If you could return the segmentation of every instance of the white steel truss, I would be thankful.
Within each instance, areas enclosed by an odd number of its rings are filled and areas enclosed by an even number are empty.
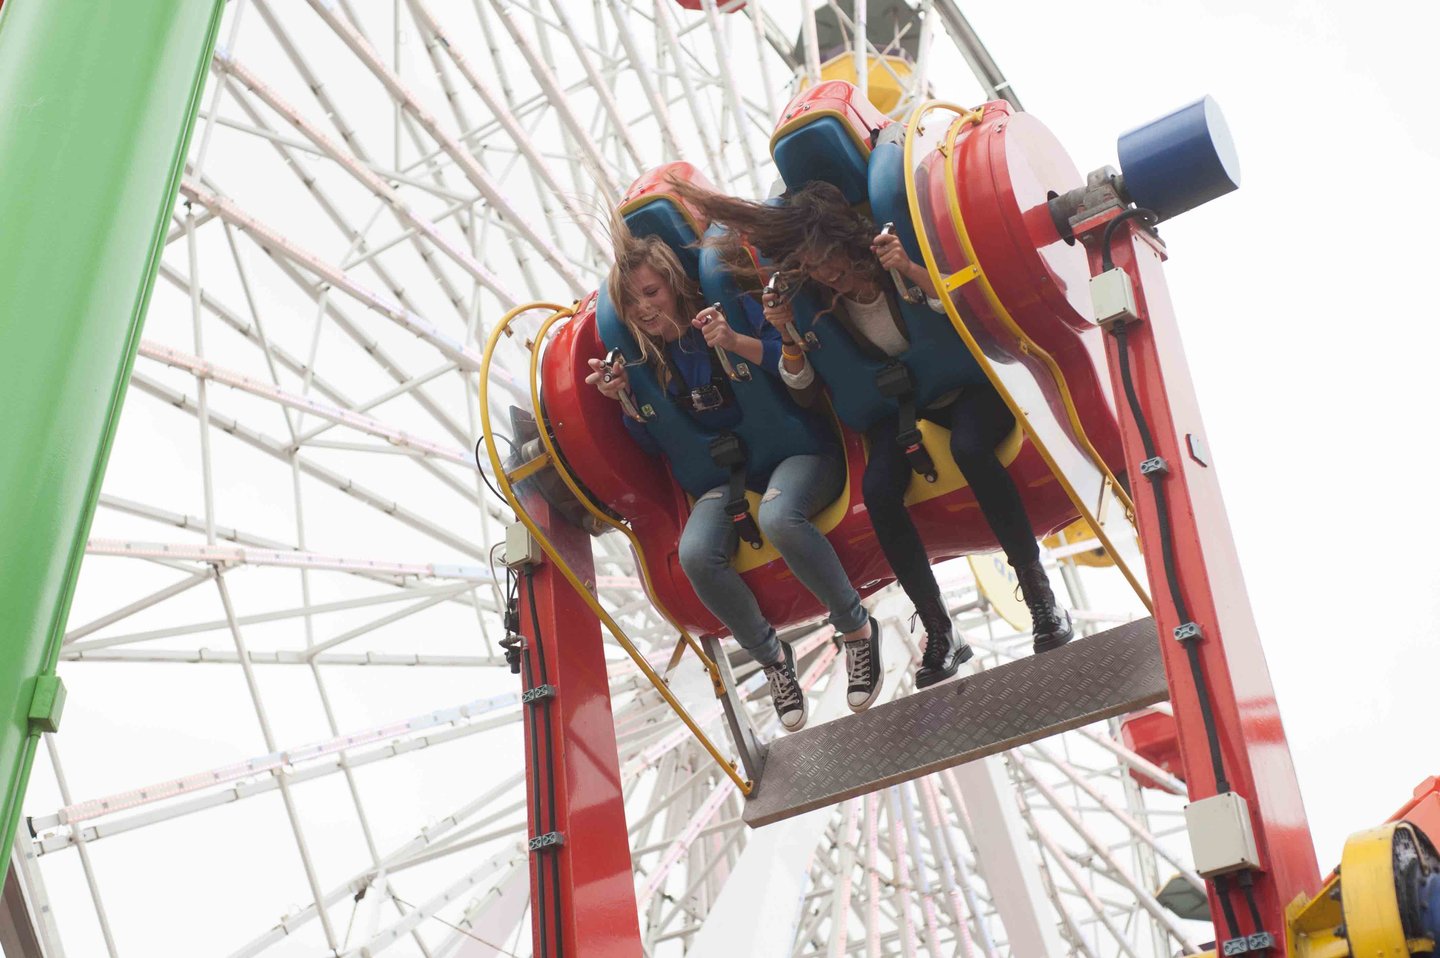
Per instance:
[[[692,161],[718,188],[758,199],[775,179],[766,144],[781,104],[836,56],[861,64],[916,38],[896,115],[935,93],[967,103],[1015,93],[953,1],[785,3],[703,0],[691,11],[670,0],[231,1],[221,35],[62,654],[61,673],[73,692],[63,732],[45,738],[12,871],[37,919],[30,946],[46,955],[529,955],[523,770],[516,680],[498,649],[505,583],[494,562],[508,515],[476,458],[480,346],[500,313],[527,299],[567,302],[597,286],[607,266],[606,215],[629,181],[661,161]],[[1020,955],[1021,939],[1074,954],[1167,956],[1211,937],[1207,925],[1179,919],[1156,898],[1169,874],[1198,889],[1177,815],[1185,785],[1124,746],[1115,725],[1092,727],[988,760],[986,796],[955,770],[897,786],[756,834],[741,824],[742,799],[616,647],[611,682],[643,935],[650,956],[733,952],[751,915],[749,955]],[[628,551],[613,534],[595,540],[598,592],[656,668],[666,669],[676,637],[645,601]],[[989,669],[1028,651],[1028,643],[988,609],[963,565],[944,574],[958,623]],[[826,628],[792,635],[814,701],[837,705],[844,673]],[[896,595],[879,597],[893,671],[886,694],[906,695],[918,650]],[[707,734],[723,742],[726,720],[691,656],[669,678]],[[1130,617],[1090,609],[1084,589],[1106,573],[1074,566],[1078,546],[1049,553],[1087,629]],[[499,362],[492,395],[529,407],[524,325]],[[776,734],[759,672],[737,660],[739,690],[761,736]],[[780,846],[794,870],[765,884],[765,860]]]

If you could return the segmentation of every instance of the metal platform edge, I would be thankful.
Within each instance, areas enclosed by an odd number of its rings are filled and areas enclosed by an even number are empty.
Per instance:
[[[764,774],[745,806],[743,821],[753,829],[962,764],[1166,700],[1168,692],[1153,618],[1144,618],[1078,640],[1042,656],[1030,655],[911,695],[771,742]],[[1001,705],[983,718],[1020,719],[1008,733],[988,736],[979,744],[935,750],[937,754],[911,766],[868,776],[846,759],[864,759],[866,753],[887,758],[909,725],[912,732],[920,719],[937,716],[954,720],[971,706]],[[1065,700],[1051,696],[1051,715],[1035,714],[1046,709],[1014,709],[1011,698],[1036,689],[1054,688],[1059,678],[1096,675],[1112,680],[1103,698],[1064,709]],[[797,780],[801,770],[826,765],[839,772],[825,786]],[[963,736],[973,723],[955,727]],[[1105,668],[1123,662],[1123,668]]]

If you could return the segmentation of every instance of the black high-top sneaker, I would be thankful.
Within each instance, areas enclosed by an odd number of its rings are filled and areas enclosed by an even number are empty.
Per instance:
[[[1014,567],[1023,598],[1031,614],[1034,640],[1033,648],[1035,653],[1043,653],[1063,646],[1074,638],[1074,629],[1068,612],[1057,606],[1048,576],[1039,559],[1027,564]]]
[[[926,633],[925,649],[915,679],[916,689],[924,688],[944,681],[954,676],[960,665],[973,657],[973,649],[955,634],[952,621],[942,597],[937,594],[916,603],[916,613]]]
[[[875,701],[882,687],[884,675],[880,652],[880,635],[878,623],[873,616],[869,618],[870,635],[866,638],[844,640],[848,678],[847,703],[852,712],[862,712]]]
[[[781,642],[784,655],[781,662],[763,667],[770,688],[773,704],[782,726],[788,732],[798,731],[804,727],[808,718],[806,698],[797,677],[793,650],[789,644]]]

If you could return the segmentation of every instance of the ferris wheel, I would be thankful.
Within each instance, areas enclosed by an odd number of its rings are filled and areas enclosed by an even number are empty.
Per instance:
[[[664,161],[690,161],[721,191],[762,199],[776,182],[768,136],[790,95],[823,79],[845,79],[896,120],[937,94],[964,103],[1020,99],[953,1],[786,4],[659,0],[400,2],[230,0],[223,19],[60,660],[71,695],[63,734],[47,734],[25,804],[13,875],[32,917],[27,955],[474,956],[531,954],[522,695],[502,647],[509,584],[499,559],[512,518],[479,446],[482,346],[500,316],[531,300],[567,304],[597,287],[608,268],[607,216],[633,180]],[[1165,707],[1085,727],[752,831],[743,820],[744,799],[629,658],[614,644],[606,649],[642,935],[649,955],[1190,955],[1215,937],[1183,830],[1184,784],[1152,744],[1164,737]],[[596,594],[700,725],[722,740],[726,720],[695,657],[675,655],[675,630],[652,608],[624,539],[595,538]],[[986,670],[1028,654],[1026,634],[983,556],[939,570],[952,613]],[[1145,615],[1083,531],[1047,541],[1046,561],[1087,631]],[[840,715],[845,675],[827,628],[810,624],[790,633],[816,721]],[[524,410],[539,317],[521,318],[496,352],[488,385]],[[902,594],[883,592],[876,607],[891,645],[885,698],[905,696],[918,652]],[[776,735],[753,664],[734,658],[735,690],[760,736]]]

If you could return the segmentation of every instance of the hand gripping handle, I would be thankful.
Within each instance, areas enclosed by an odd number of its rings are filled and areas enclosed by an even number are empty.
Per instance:
[[[790,289],[779,286],[781,275],[777,269],[771,276],[764,289],[763,297],[781,305],[793,298],[794,294]],[[784,324],[783,332],[789,342],[804,350],[809,350],[809,343],[799,333],[794,322]]]
[[[608,383],[615,379],[614,369],[624,366],[624,358],[619,349],[615,348],[609,351],[604,360],[604,372],[602,376],[603,382]],[[632,418],[639,421],[644,421],[629,390],[620,393],[619,400],[625,413]]]
[[[917,287],[911,287],[906,279],[897,268],[889,270],[899,296],[907,303],[916,304],[924,300],[924,292]],[[894,222],[886,222],[881,231],[882,235],[895,235]]]
[[[726,350],[722,349],[715,349],[724,372],[731,381],[735,381],[739,378]],[[711,304],[710,309],[717,313],[721,322],[725,321],[724,312],[719,301]],[[715,320],[713,318],[706,323]]]

